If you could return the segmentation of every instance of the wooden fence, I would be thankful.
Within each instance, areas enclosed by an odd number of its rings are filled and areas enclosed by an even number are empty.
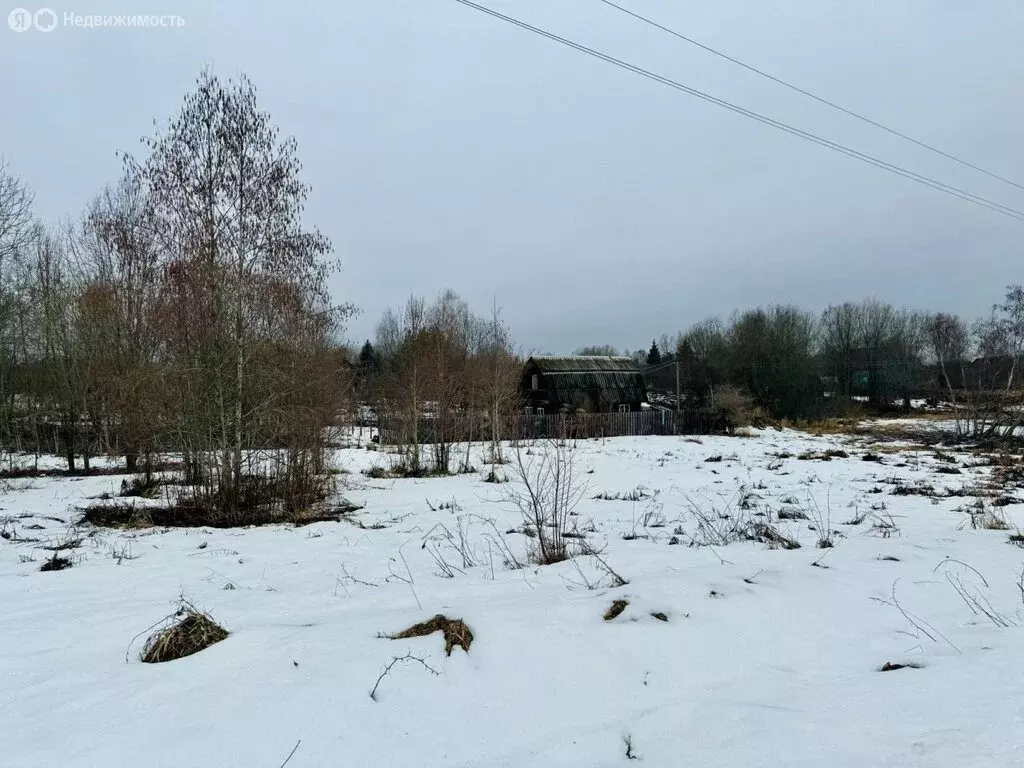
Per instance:
[[[502,439],[531,439],[558,438],[581,439],[626,436],[702,434],[725,433],[732,427],[722,413],[706,409],[689,409],[678,412],[657,410],[632,412],[544,415],[516,415],[501,429]],[[470,439],[479,439],[491,433],[487,423],[475,426],[470,437],[470,430],[463,425],[460,429],[447,428],[448,442],[460,442]],[[380,442],[385,443],[400,443],[408,432],[398,422],[385,420],[380,425]],[[420,420],[417,431],[419,440],[423,444],[434,442],[434,429],[429,419]]]
[[[725,422],[710,411],[643,411],[562,415],[518,416],[513,427],[514,436],[524,440],[551,437],[562,437],[579,439],[626,436],[693,434],[706,434],[725,431]]]

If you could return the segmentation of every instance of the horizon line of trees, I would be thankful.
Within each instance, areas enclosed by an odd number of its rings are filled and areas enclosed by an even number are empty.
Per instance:
[[[597,355],[627,354],[649,372],[649,379],[666,392],[675,392],[675,362],[679,362],[681,395],[689,405],[712,403],[722,392],[739,393],[772,418],[806,420],[837,412],[853,399],[863,399],[876,408],[888,409],[898,402],[907,410],[915,398],[947,399],[953,406],[962,432],[987,436],[1010,433],[1023,423],[1013,410],[1022,387],[1021,360],[1024,355],[1024,287],[1010,284],[989,315],[970,322],[956,314],[900,309],[874,299],[831,305],[819,315],[792,305],[775,305],[734,312],[725,323],[717,316],[700,321],[672,339],[665,334],[648,349],[622,353],[609,345],[581,347],[576,354]]]

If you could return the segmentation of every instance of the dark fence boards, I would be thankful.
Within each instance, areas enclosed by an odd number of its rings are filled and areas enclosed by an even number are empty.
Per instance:
[[[722,413],[708,409],[689,409],[681,411],[654,410],[634,412],[590,413],[547,415],[518,415],[511,418],[501,431],[502,439],[528,439],[561,438],[580,439],[627,436],[700,434],[725,433],[732,427]],[[446,441],[486,440],[491,431],[489,425],[483,420],[472,429],[462,419],[460,424],[445,425]],[[379,440],[383,443],[401,443],[407,440],[411,432],[396,419],[381,419]],[[418,443],[436,443],[437,425],[429,419],[421,419],[417,427]]]

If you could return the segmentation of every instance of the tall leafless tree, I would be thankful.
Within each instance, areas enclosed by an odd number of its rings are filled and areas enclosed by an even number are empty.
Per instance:
[[[333,318],[326,287],[331,245],[322,234],[305,226],[302,215],[309,188],[301,179],[294,138],[282,139],[267,113],[257,108],[255,88],[247,78],[224,82],[208,71],[200,75],[195,88],[166,129],[143,141],[149,153],[140,160],[126,156],[127,175],[142,189],[160,256],[159,265],[168,283],[164,311],[173,332],[169,345],[181,363],[181,433],[216,476],[216,495],[226,510],[235,506],[243,493],[242,482],[251,466],[246,458],[271,404],[251,397],[260,370],[256,363],[267,346],[288,335],[287,321],[296,329],[313,329]]]

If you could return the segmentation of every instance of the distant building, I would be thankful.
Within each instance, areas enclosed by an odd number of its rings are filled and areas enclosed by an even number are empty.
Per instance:
[[[635,361],[629,357],[593,356],[534,356],[526,361],[521,382],[521,393],[526,412],[532,414],[553,414],[575,412],[595,413],[640,411],[647,398],[645,380]]]

